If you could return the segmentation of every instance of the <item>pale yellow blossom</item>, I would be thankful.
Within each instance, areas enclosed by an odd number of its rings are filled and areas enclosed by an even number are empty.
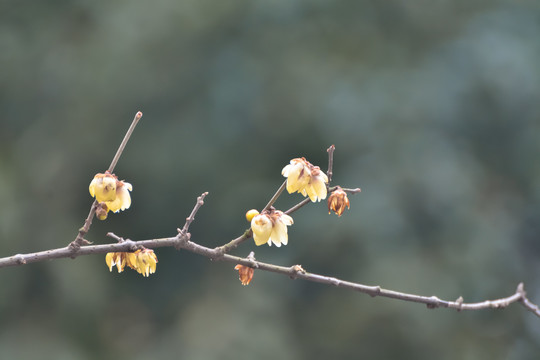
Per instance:
[[[273,225],[271,220],[269,216],[265,214],[259,214],[254,217],[251,221],[251,228],[253,233],[253,237],[256,245],[259,246],[268,242],[271,234]]]
[[[134,252],[121,252],[107,253],[105,259],[107,265],[110,271],[116,265],[119,273],[123,271],[126,265],[130,268],[147,277],[151,274],[155,273],[158,260],[153,250],[144,248],[137,250]]]
[[[281,211],[271,208],[254,217],[251,222],[251,227],[254,240],[257,246],[267,243],[269,245],[273,244],[279,248],[282,244],[287,245],[288,241],[287,226],[293,225],[293,218]]]
[[[89,186],[89,192],[99,203],[100,209],[96,209],[98,218],[102,220],[106,219],[108,211],[119,212],[120,210],[124,210],[130,207],[131,203],[130,191],[132,191],[132,186],[130,183],[123,181],[119,181],[116,175],[105,172],[104,174],[98,173],[91,182]]]
[[[319,201],[326,198],[327,192],[326,184],[328,183],[328,177],[318,166],[314,166],[304,158],[296,158],[291,160],[289,164],[284,167],[282,171],[282,175],[287,178],[287,183],[286,188],[289,193],[298,192],[305,196],[308,196],[312,202]]]

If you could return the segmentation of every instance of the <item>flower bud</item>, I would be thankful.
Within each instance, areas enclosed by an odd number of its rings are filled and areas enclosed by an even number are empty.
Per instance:
[[[247,211],[245,215],[247,221],[250,222],[251,222],[254,217],[260,214],[259,213],[256,209],[252,209],[248,211]]]
[[[99,220],[103,220],[107,219],[109,209],[108,208],[106,204],[107,203],[101,202],[97,205],[96,210],[96,216]]]
[[[350,203],[346,192],[342,188],[338,186],[336,190],[332,192],[328,199],[328,207],[329,215],[333,210],[340,217],[346,207],[350,210]]]

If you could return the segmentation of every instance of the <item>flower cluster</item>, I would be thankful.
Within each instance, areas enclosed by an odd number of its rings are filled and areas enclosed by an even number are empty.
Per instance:
[[[158,260],[153,250],[144,248],[145,249],[140,249],[134,252],[121,252],[107,253],[105,259],[107,265],[111,272],[115,265],[119,273],[123,271],[126,265],[130,268],[147,277],[151,274],[155,273]]]
[[[99,219],[102,220],[106,219],[108,211],[118,212],[129,208],[131,204],[131,199],[129,191],[132,191],[132,185],[124,181],[119,181],[117,176],[106,171],[105,173],[97,173],[89,186],[89,191],[92,197],[95,197],[99,204],[96,213]]]
[[[272,242],[276,246],[287,245],[288,241],[287,226],[293,225],[293,219],[288,215],[271,207],[269,209],[264,211],[260,214],[255,215],[251,220],[251,229],[253,233],[253,237],[256,245],[259,246],[266,243],[271,246]]]
[[[297,192],[302,194],[304,196],[309,196],[310,200],[313,202],[319,201],[326,198],[327,194],[326,184],[328,183],[328,176],[317,166],[313,165],[303,157],[292,159],[282,170],[282,175],[287,178],[287,183],[286,188],[289,193]]]

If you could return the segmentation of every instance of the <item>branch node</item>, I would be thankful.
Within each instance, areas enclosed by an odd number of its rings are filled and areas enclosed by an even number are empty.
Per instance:
[[[440,307],[440,304],[441,300],[436,296],[432,296],[428,299],[430,299],[431,303],[427,303],[427,308],[432,309]]]
[[[185,231],[180,229],[176,229],[180,231],[176,237],[176,241],[174,245],[175,249],[177,250],[181,250],[185,244],[190,241],[191,237],[191,233]]]
[[[129,239],[125,239],[127,240],[123,240],[122,242],[124,245],[125,243],[128,248],[128,252],[133,252],[139,249],[140,248],[136,243],[136,242]]]
[[[371,292],[368,294],[372,297],[375,297],[379,295],[381,292],[381,288],[380,286],[376,286],[374,287],[373,288],[373,292]]]
[[[125,241],[122,237],[118,236],[112,232],[109,232],[105,235],[108,237],[110,237],[116,240],[120,243],[124,242]]]
[[[464,302],[464,300],[462,296],[461,296],[457,298],[455,302],[456,302],[457,306],[456,310],[459,312],[462,311],[462,307]]]
[[[293,265],[292,267],[291,265],[290,271],[291,275],[290,276],[291,279],[296,279],[299,273],[300,274],[305,274],[306,272],[302,267],[301,265]]]
[[[249,262],[250,260],[250,264],[249,266],[255,269],[258,269],[259,267],[258,263],[257,262],[255,256],[255,254],[252,250],[246,258]],[[220,255],[223,256],[223,254]]]
[[[519,283],[517,287],[516,292],[517,293],[521,295],[521,298],[525,298],[526,296],[526,291],[524,289],[524,285],[522,281],[521,283]]]
[[[28,264],[27,263],[27,262],[22,254],[18,254],[14,256],[14,260],[15,260],[17,264],[22,265]]]

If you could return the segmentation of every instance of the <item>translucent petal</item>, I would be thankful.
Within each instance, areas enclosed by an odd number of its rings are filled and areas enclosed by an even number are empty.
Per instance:
[[[271,237],[272,242],[278,247],[280,247],[283,243],[285,246],[288,242],[287,232],[287,228],[285,224],[282,222],[278,220],[274,225],[272,230]]]
[[[95,190],[96,182],[97,182],[95,177],[91,182],[89,186],[89,191],[92,197],[95,197]]]
[[[280,221],[286,225],[292,225],[294,222],[292,217],[284,213],[281,213],[279,220]]]
[[[325,182],[323,181],[322,177],[318,177],[314,179],[313,178],[312,186],[316,195],[319,199],[325,199],[327,195],[327,191]]]
[[[112,269],[114,265],[114,259],[113,261],[114,253],[107,253],[105,259],[106,263],[109,268],[110,272],[112,272]]]
[[[128,190],[132,190],[131,184],[125,182],[124,185],[120,187],[118,187],[116,193],[116,197],[114,201],[108,202],[106,203],[108,208],[115,213],[121,211],[119,210],[124,210],[130,207],[131,203],[131,199],[130,194]]]

